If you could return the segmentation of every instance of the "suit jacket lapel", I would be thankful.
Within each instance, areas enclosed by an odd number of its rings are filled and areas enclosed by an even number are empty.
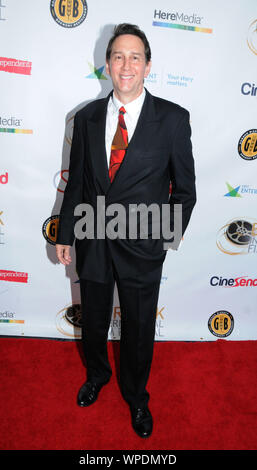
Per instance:
[[[147,147],[147,143],[149,136],[154,135],[156,127],[157,118],[153,98],[151,94],[146,89],[146,96],[134,133],[130,142],[123,161],[118,171],[112,184],[110,182],[108,170],[105,142],[105,135],[106,119],[108,102],[112,92],[100,103],[98,105],[90,120],[88,120],[88,130],[89,142],[92,158],[92,163],[95,175],[104,193],[111,192],[119,187],[119,184],[123,184],[126,179],[126,175],[135,162],[134,150],[143,149]]]
[[[88,130],[89,144],[91,152],[93,169],[97,179],[104,193],[106,193],[111,185],[108,172],[107,157],[106,153],[105,138],[106,117],[107,113],[107,107],[109,99],[111,92],[99,105],[89,121],[88,122]]]

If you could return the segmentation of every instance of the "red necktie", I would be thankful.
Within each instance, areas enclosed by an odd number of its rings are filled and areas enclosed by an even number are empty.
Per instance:
[[[124,118],[126,111],[124,107],[119,108],[119,115],[117,129],[115,134],[113,140],[111,148],[111,153],[109,169],[109,173],[110,181],[113,181],[117,171],[121,164],[125,155],[128,144],[128,135],[126,126]]]

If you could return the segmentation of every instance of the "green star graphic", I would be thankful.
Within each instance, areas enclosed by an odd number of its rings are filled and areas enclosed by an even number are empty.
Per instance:
[[[238,195],[239,188],[240,190],[240,184],[238,187],[234,188],[228,183],[226,183],[227,187],[229,191],[229,192],[224,195],[224,196],[233,197],[242,197],[239,193]]]
[[[107,80],[107,79],[103,74],[104,66],[97,68],[92,64],[89,62],[88,61],[89,68],[90,68],[92,73],[87,76],[86,77],[86,78],[95,79],[103,80]]]

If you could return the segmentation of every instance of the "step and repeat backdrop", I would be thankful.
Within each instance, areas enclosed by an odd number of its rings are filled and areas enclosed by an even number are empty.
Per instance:
[[[175,340],[214,341],[221,337],[230,340],[257,340],[257,334],[257,112],[257,0],[217,0],[210,2],[203,0],[131,0],[126,4],[117,0],[0,0],[0,222],[0,335],[73,339],[81,337],[81,319],[79,281],[75,268],[75,253],[72,247],[73,264],[66,268],[56,261],[55,243],[58,226],[58,216],[69,173],[68,168],[75,112],[91,100],[106,96],[113,87],[105,69],[105,49],[114,26],[124,21],[136,24],[145,31],[152,48],[152,68],[144,86],[153,94],[177,103],[190,111],[192,139],[196,170],[198,199],[188,228],[177,252],[169,250],[164,264],[156,322],[156,341]],[[119,339],[121,316],[118,295],[115,289],[113,312],[108,339]]]

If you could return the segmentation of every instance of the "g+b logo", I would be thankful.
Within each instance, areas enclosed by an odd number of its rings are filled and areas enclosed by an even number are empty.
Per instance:
[[[50,217],[43,223],[42,230],[43,235],[47,242],[51,244],[51,245],[55,245],[56,244],[57,234],[59,222],[59,217],[58,215],[54,215]]]
[[[216,312],[209,318],[208,325],[209,330],[214,336],[219,337],[225,337],[229,336],[232,332],[234,328],[234,319],[230,312],[221,310]]]
[[[59,25],[67,28],[71,28],[79,26],[85,19],[87,15],[88,9],[86,0],[51,0],[50,6],[50,10],[53,18]]]

